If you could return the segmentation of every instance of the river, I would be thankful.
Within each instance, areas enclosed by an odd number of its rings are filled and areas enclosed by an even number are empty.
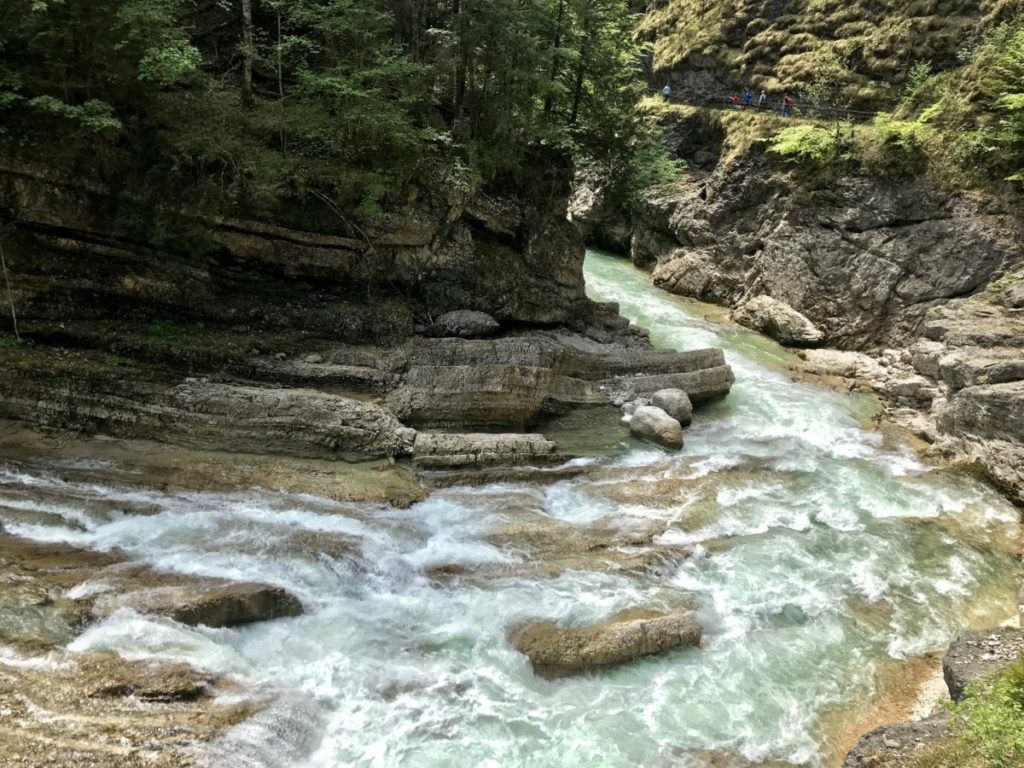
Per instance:
[[[997,621],[1011,615],[1016,579],[1017,511],[992,490],[963,473],[928,466],[906,445],[869,427],[875,403],[793,381],[783,372],[789,354],[763,337],[703,319],[704,309],[654,289],[647,275],[610,256],[591,252],[585,265],[590,295],[619,303],[623,314],[650,331],[655,345],[680,349],[723,346],[738,378],[730,398],[698,412],[683,451],[675,456],[631,442],[618,424],[594,427],[609,454],[591,474],[551,484],[443,490],[407,509],[331,502],[311,496],[265,492],[175,493],[83,485],[75,493],[146,506],[147,515],[87,512],[70,505],[9,499],[26,513],[3,524],[13,534],[101,549],[117,548],[160,569],[278,583],[304,600],[306,616],[235,630],[194,629],[122,610],[73,641],[72,650],[112,650],[132,658],[182,659],[281,695],[265,712],[231,733],[204,758],[214,766],[342,766],[699,766],[708,751],[810,766],[824,766],[842,714],[869,706],[894,664],[940,649],[968,624]],[[589,624],[631,607],[669,608],[692,603],[705,630],[705,646],[647,659],[598,676],[552,682],[537,678],[505,639],[509,626],[530,619]],[[668,553],[652,568],[525,567],[536,557],[513,533],[595,529],[658,532],[646,545]],[[43,491],[63,483],[49,474],[6,468],[3,479]],[[434,578],[440,566],[464,577]]]

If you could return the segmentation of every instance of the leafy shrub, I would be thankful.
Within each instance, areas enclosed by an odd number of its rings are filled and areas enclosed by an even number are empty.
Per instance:
[[[822,166],[831,162],[837,158],[840,147],[835,134],[830,130],[811,124],[801,124],[785,128],[777,133],[772,140],[770,151],[779,155],[791,162],[812,164]]]
[[[919,121],[909,121],[897,120],[889,113],[879,113],[866,131],[861,132],[861,153],[864,164],[871,171],[888,175],[898,175],[915,171],[925,164],[927,159],[926,149],[928,140],[934,135],[935,129],[926,123]]]
[[[1001,674],[986,678],[969,687],[967,697],[952,708],[954,716],[963,724],[962,742],[971,752],[983,758],[992,768],[1003,768],[1024,764],[1024,658]]]

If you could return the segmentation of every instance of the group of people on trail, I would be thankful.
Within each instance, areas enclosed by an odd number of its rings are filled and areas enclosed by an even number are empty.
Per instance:
[[[739,94],[732,95],[729,101],[733,109],[741,109],[741,103],[744,109],[755,109],[755,99],[753,89],[748,89],[741,98]],[[783,98],[781,112],[782,116],[787,118],[791,116],[795,101],[788,92]],[[756,109],[760,111],[768,108],[769,97],[766,91],[762,90],[756,101]],[[661,91],[661,95],[666,101],[671,99],[673,91],[670,84],[666,83]]]
[[[730,99],[730,103],[733,109],[740,109],[742,104],[742,109],[750,109],[755,108],[760,111],[768,108],[769,97],[766,91],[762,90],[757,98],[755,106],[754,93],[752,89],[748,89],[743,95],[742,100],[738,94],[734,94]],[[782,117],[791,117],[794,104],[794,100],[791,95],[787,93],[783,98],[781,111]]]

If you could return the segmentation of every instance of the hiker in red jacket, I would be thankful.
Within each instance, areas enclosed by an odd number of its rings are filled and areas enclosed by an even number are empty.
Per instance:
[[[791,116],[792,112],[792,108],[794,104],[793,98],[787,93],[783,101],[783,106],[782,115],[787,118]]]

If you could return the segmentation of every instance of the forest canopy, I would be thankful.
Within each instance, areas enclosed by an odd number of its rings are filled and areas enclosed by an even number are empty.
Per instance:
[[[441,167],[466,186],[516,167],[531,149],[541,145],[629,172],[638,144],[650,140],[637,113],[639,50],[634,42],[627,0],[0,0],[0,140],[15,154],[59,160],[69,169],[118,178],[131,187],[172,189],[203,205],[248,204],[314,195],[369,216],[425,167]]]

